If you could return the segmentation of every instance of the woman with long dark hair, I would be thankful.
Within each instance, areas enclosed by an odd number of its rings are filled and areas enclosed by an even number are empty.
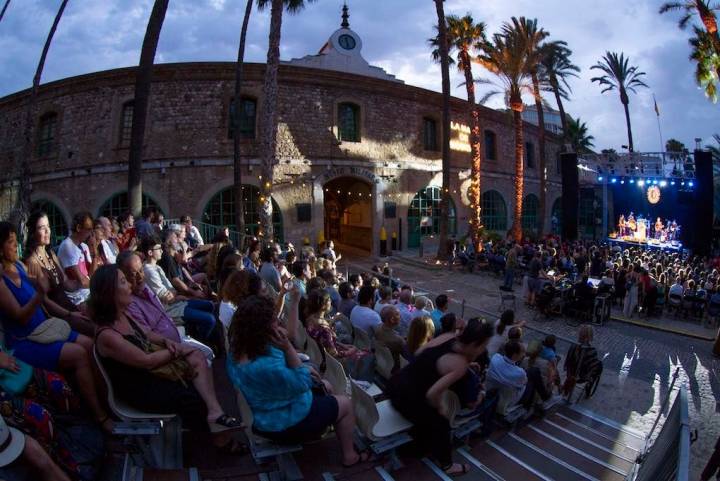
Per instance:
[[[77,283],[66,276],[57,257],[50,247],[51,237],[51,231],[48,216],[44,211],[35,211],[30,216],[27,223],[28,233],[23,260],[27,268],[28,277],[32,280],[42,277],[49,286],[43,307],[51,314],[67,321],[73,329],[89,337],[94,336],[94,326],[85,313],[85,302],[76,302],[86,299],[89,292]]]

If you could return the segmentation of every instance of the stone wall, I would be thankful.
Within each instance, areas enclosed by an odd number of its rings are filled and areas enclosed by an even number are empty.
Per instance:
[[[323,229],[322,186],[328,179],[326,173],[338,168],[357,168],[370,173],[375,199],[374,236],[385,222],[382,216],[382,199],[391,199],[398,204],[398,217],[406,218],[408,205],[417,191],[429,185],[440,185],[440,152],[423,150],[423,117],[434,118],[440,125],[442,96],[435,92],[393,82],[343,73],[283,65],[280,72],[279,127],[274,197],[282,211],[286,239],[295,240]],[[189,63],[158,65],[155,70],[146,135],[144,188],[171,218],[188,213],[200,219],[209,198],[232,183],[232,140],[228,138],[228,111],[234,84],[234,63]],[[128,150],[120,136],[123,104],[133,97],[134,68],[95,73],[48,83],[40,89],[37,118],[50,111],[59,114],[55,149],[48,155],[31,159],[33,198],[52,200],[68,218],[75,211],[85,207],[95,213],[109,197],[126,189]],[[511,214],[513,197],[514,143],[511,115],[479,106],[483,128],[491,130],[497,135],[497,160],[483,163],[483,192],[492,189],[501,193]],[[13,156],[19,155],[27,90],[0,99],[0,168],[7,183]],[[470,153],[453,150],[451,191],[457,210],[459,233],[466,232],[467,212],[465,191],[470,165]],[[337,135],[337,104],[350,101],[360,107],[361,142],[339,142]],[[547,230],[553,201],[560,196],[560,177],[555,165],[559,144],[557,138],[548,133],[547,152],[548,165]],[[261,117],[263,65],[251,64],[246,67],[247,78],[243,94],[257,99],[257,118]],[[257,141],[242,140],[244,175],[248,184],[259,185]],[[538,174],[537,127],[525,123],[525,140],[535,145],[536,169],[526,169],[526,193],[539,193]],[[459,99],[452,99],[453,140],[455,146],[468,122],[467,103]],[[313,221],[298,224],[295,205],[299,203],[313,204]],[[388,231],[397,230],[396,221],[388,221]]]

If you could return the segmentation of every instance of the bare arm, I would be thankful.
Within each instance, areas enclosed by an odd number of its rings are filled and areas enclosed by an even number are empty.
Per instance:
[[[440,408],[441,404],[442,395],[447,389],[464,376],[467,369],[467,362],[458,355],[448,355],[441,357],[438,361],[438,369],[442,376],[439,380],[434,383],[426,393],[426,397],[429,403],[436,408]]]
[[[113,331],[107,330],[103,335],[98,337],[96,342],[103,356],[108,357],[128,366],[146,370],[150,370],[165,365],[174,359],[174,355],[167,349],[156,351],[152,353],[146,353],[142,350],[122,337],[120,334]]]
[[[81,287],[85,288],[89,288],[89,277],[82,274],[77,265],[67,267],[65,271],[68,277],[69,278],[79,283]]]
[[[27,324],[30,320],[35,312],[36,308],[42,303],[44,296],[38,292],[32,297],[30,301],[23,306],[20,306],[16,299],[4,282],[0,282],[0,306],[2,306],[2,310],[14,321],[22,325]]]
[[[290,303],[287,324],[288,336],[294,343],[297,339],[297,335],[300,323],[299,316],[299,311],[300,293],[296,285],[293,284],[293,286],[288,292],[290,299]],[[284,304],[284,295],[279,296],[278,304],[281,312]]]

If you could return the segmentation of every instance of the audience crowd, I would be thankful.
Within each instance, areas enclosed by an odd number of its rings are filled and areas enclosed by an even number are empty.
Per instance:
[[[150,207],[137,222],[130,213],[113,220],[83,212],[74,216],[68,236],[54,249],[47,215],[39,211],[29,216],[27,240],[21,250],[13,225],[0,221],[0,316],[4,334],[0,348],[0,431],[26,436],[26,454],[0,467],[0,478],[11,480],[15,469],[33,469],[37,480],[92,479],[92,466],[77,461],[68,438],[57,436],[56,420],[69,414],[89,422],[85,437],[111,435],[115,421],[107,403],[106,373],[116,397],[137,410],[153,413],[177,413],[187,430],[209,433],[217,450],[233,454],[245,449],[231,433],[245,426],[222,409],[215,386],[213,368],[218,367],[244,397],[253,414],[252,431],[279,443],[301,443],[317,439],[334,428],[345,467],[366,461],[370,455],[354,448],[355,413],[347,392],[336,392],[324,376],[329,358],[335,358],[353,380],[380,383],[396,410],[413,423],[413,436],[420,451],[430,453],[448,475],[464,474],[469,466],[451,461],[451,421],[445,411],[445,396],[455,393],[462,407],[461,415],[483,419],[483,436],[491,433],[493,416],[523,408],[528,415],[548,409],[577,382],[598,378],[601,368],[591,344],[592,328],[582,326],[579,352],[568,356],[561,368],[553,337],[528,342],[512,310],[493,323],[477,318],[466,320],[451,312],[447,294],[431,300],[388,277],[387,267],[342,277],[335,267],[340,258],[331,240],[316,250],[306,241],[301,249],[250,239],[245,246],[233,246],[225,229],[206,241],[187,215],[177,224],[165,225],[159,213]],[[674,283],[710,300],[719,287],[716,266],[708,261],[665,254],[614,251],[596,246],[493,246],[473,261],[505,272],[505,288],[512,289],[515,272],[526,264],[531,280],[560,273],[603,276],[618,298],[636,295],[638,304],[650,310],[662,296],[673,295]],[[390,378],[378,378],[381,349],[391,352]],[[539,292],[533,280],[530,291]]]

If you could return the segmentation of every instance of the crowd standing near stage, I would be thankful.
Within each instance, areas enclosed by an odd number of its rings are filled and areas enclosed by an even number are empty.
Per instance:
[[[240,455],[248,451],[232,432],[243,429],[242,421],[222,411],[215,389],[212,365],[218,362],[234,386],[243,393],[254,415],[254,432],[280,443],[302,443],[320,438],[332,426],[339,445],[344,466],[367,462],[370,453],[356,451],[352,437],[356,422],[351,400],[323,378],[323,366],[308,361],[309,340],[315,341],[323,356],[334,356],[354,380],[378,381],[376,348],[385,347],[392,353],[391,378],[382,381],[393,406],[414,425],[413,433],[421,454],[430,454],[449,475],[463,474],[469,467],[452,461],[450,424],[441,401],[447,389],[456,393],[466,414],[482,418],[485,437],[494,427],[492,419],[501,396],[508,397],[503,404],[523,406],[531,416],[553,406],[575,381],[600,378],[589,325],[580,329],[579,350],[561,362],[551,335],[541,343],[524,341],[523,324],[509,310],[495,323],[476,318],[464,320],[449,311],[446,294],[432,299],[415,294],[411,285],[398,285],[381,266],[343,279],[335,267],[340,257],[331,241],[315,248],[306,240],[301,249],[251,239],[244,248],[231,243],[226,229],[205,240],[187,215],[180,224],[164,225],[158,213],[149,208],[139,220],[127,214],[117,219],[96,218],[83,211],[74,216],[69,236],[54,251],[47,215],[38,211],[29,218],[27,240],[21,250],[12,224],[0,222],[0,316],[4,333],[0,354],[0,437],[6,432],[25,439],[25,452],[6,460],[0,452],[0,477],[10,481],[32,472],[35,480],[95,479],[104,454],[103,439],[111,435],[115,420],[107,402],[107,389],[95,361],[99,360],[111,381],[115,396],[139,411],[178,414],[187,430],[209,433],[217,451]],[[578,245],[569,262],[557,251],[536,250],[531,244],[511,247],[511,254],[496,244],[487,251],[484,262],[500,270],[527,262],[538,276],[550,269],[596,268],[595,252]],[[652,262],[653,275],[673,273],[690,287],[704,270],[677,268],[673,262],[638,255],[638,263]],[[632,258],[615,269],[604,261],[601,270],[629,273]],[[716,271],[703,279],[716,287]],[[609,263],[610,253],[596,250]],[[80,453],[73,450],[78,446],[90,446]]]

